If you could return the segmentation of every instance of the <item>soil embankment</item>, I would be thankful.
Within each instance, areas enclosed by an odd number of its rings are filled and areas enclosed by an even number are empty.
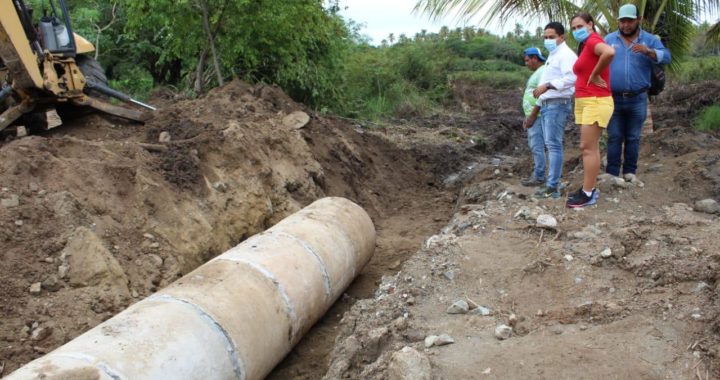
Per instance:
[[[520,128],[519,93],[456,87],[462,112],[395,121],[393,127],[363,126],[347,120],[313,114],[272,86],[249,86],[237,80],[196,100],[163,99],[164,106],[146,127],[95,116],[83,117],[50,132],[0,144],[0,311],[0,359],[6,373],[60,345],[166,285],[225,250],[322,196],[344,196],[364,206],[379,230],[374,259],[330,311],[269,377],[274,379],[412,378],[411,369],[423,369],[427,378],[690,378],[720,376],[720,332],[718,216],[691,210],[696,200],[720,197],[720,144],[716,135],[694,132],[689,125],[699,105],[718,98],[720,83],[709,83],[700,88],[668,89],[653,110],[657,131],[644,139],[639,175],[644,185],[602,182],[600,206],[578,212],[564,209],[563,200],[533,202],[530,189],[520,187],[517,180],[529,171],[526,139]],[[568,126],[566,176],[574,188],[582,176],[575,128]],[[447,308],[458,299],[485,307],[466,314],[447,314]],[[450,334],[456,343],[425,348],[426,336]],[[301,128],[287,116],[299,110],[311,114],[310,122]],[[539,214],[553,215],[558,225],[541,229],[536,221]],[[511,338],[500,341],[494,335],[501,323],[512,327]]]

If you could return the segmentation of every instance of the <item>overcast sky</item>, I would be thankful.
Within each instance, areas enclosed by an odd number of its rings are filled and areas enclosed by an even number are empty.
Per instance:
[[[396,38],[403,33],[410,37],[424,29],[430,32],[437,32],[444,24],[452,28],[466,26],[457,22],[452,16],[436,21],[431,21],[426,15],[416,14],[412,11],[418,0],[340,0],[340,4],[343,9],[340,13],[345,17],[365,25],[361,32],[369,36],[374,44],[378,44],[391,33],[395,34]],[[544,26],[548,20],[508,20],[504,26],[494,23],[487,26],[480,25],[479,16],[468,22],[468,26],[480,26],[498,35],[503,35],[509,31],[513,30],[516,22],[522,23],[532,34],[538,26]],[[715,22],[717,17],[705,15],[703,21]]]
[[[366,25],[361,32],[371,37],[373,43],[378,44],[390,34],[394,33],[396,37],[403,33],[410,37],[424,29],[430,32],[437,32],[444,24],[452,28],[465,26],[450,16],[437,21],[431,21],[426,15],[416,14],[412,11],[418,0],[340,0],[340,4],[343,9],[340,13],[345,17]],[[514,28],[515,20],[506,24],[504,28],[497,24],[482,26],[496,34],[504,34]],[[467,26],[481,26],[477,18],[470,21]],[[540,24],[536,22],[525,28],[533,32]]]

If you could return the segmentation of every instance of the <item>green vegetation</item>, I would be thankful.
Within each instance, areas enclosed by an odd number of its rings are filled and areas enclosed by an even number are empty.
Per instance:
[[[707,132],[716,131],[720,130],[720,105],[713,105],[704,109],[700,115],[696,119],[694,124],[694,128],[699,131]]]
[[[620,6],[628,2],[636,4],[643,19],[642,25],[645,30],[658,35],[675,57],[670,66],[676,68],[682,57],[689,53],[693,36],[697,29],[693,22],[705,15],[717,16],[720,11],[720,0],[646,0],[638,1],[616,0],[590,0],[579,3],[574,1],[496,0],[417,0],[416,11],[435,17],[454,14],[469,18],[481,14],[484,21],[501,21],[519,18],[537,17],[543,20],[554,20],[568,22],[577,12],[584,11],[592,15],[602,35],[618,28],[618,14]],[[707,40],[711,43],[720,43],[720,21],[712,26],[708,25]]]
[[[340,84],[345,98],[342,108],[333,110],[354,117],[376,118],[390,115],[405,116],[415,115],[444,104],[450,99],[452,86],[455,81],[466,81],[475,84],[498,88],[521,87],[531,73],[524,67],[521,50],[530,45],[541,46],[541,40],[520,29],[502,38],[474,28],[454,29],[442,28],[439,33],[419,33],[411,39],[402,34],[393,46],[386,41],[377,48],[361,42],[351,50],[345,70],[345,81]],[[393,43],[395,38],[392,34],[389,38]]]
[[[171,86],[193,97],[233,78],[240,78],[250,83],[276,83],[294,99],[316,109],[353,117],[374,119],[387,116],[419,114],[446,103],[451,94],[452,81],[464,80],[496,87],[521,86],[528,74],[522,60],[521,50],[528,45],[542,46],[537,30],[532,36],[518,25],[513,33],[500,37],[472,27],[452,29],[444,27],[437,33],[422,32],[412,37],[391,35],[379,46],[372,46],[360,35],[358,26],[338,16],[339,5],[318,0],[283,1],[279,0],[193,0],[171,1],[117,0],[113,2],[94,0],[69,1],[75,30],[97,46],[96,57],[106,69],[111,85],[142,99],[146,99],[155,86]],[[36,9],[41,9],[44,0],[33,0]]]
[[[436,33],[420,32],[414,36],[390,35],[378,46],[370,45],[355,23],[341,18],[337,1],[309,0],[179,0],[113,0],[74,0],[69,3],[75,31],[97,45],[95,56],[106,69],[111,85],[141,99],[146,99],[155,87],[170,87],[193,97],[236,77],[252,83],[271,83],[279,85],[294,99],[320,111],[337,113],[349,117],[374,119],[391,116],[412,116],[448,105],[456,82],[495,88],[521,88],[530,73],[523,65],[521,51],[528,46],[542,46],[542,30],[526,31],[519,24],[505,36],[496,36],[482,29],[471,27],[453,29],[444,27]],[[693,58],[682,63],[671,75],[672,80],[690,82],[720,78],[719,47],[708,42],[712,25],[705,24],[695,28],[692,35],[687,34],[684,25],[678,26],[687,54]],[[45,0],[31,0],[36,9],[41,11]],[[661,17],[652,21],[665,28],[669,21]],[[654,2],[648,2],[648,12],[653,12]]]
[[[694,83],[712,80],[720,80],[720,57],[716,56],[705,57],[689,58],[680,63],[679,68],[670,75],[672,79],[681,83]]]

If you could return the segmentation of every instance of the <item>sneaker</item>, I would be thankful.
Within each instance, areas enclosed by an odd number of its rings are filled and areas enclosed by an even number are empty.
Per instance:
[[[538,189],[534,195],[535,198],[549,198],[556,199],[560,198],[560,192],[558,188],[556,187],[551,187],[543,186]]]
[[[533,177],[529,177],[521,180],[521,184],[528,187],[541,186],[544,182],[544,180]]]
[[[582,189],[582,186],[580,189],[570,195],[568,198],[566,205],[569,208],[580,208],[588,206],[595,205],[599,198],[599,191],[596,189],[593,190],[592,195],[588,197]]]

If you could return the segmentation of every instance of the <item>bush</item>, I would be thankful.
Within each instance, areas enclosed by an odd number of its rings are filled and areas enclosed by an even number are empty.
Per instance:
[[[717,80],[720,76],[720,59],[717,57],[703,57],[699,58],[690,58],[681,63],[678,70],[670,74],[671,78],[682,83],[689,83],[700,82],[710,80]]]
[[[470,84],[495,88],[509,88],[522,87],[528,79],[530,72],[526,71],[509,72],[505,71],[491,71],[477,72],[467,71],[452,74],[450,77],[450,82],[462,81]]]
[[[694,124],[694,128],[699,131],[708,132],[720,130],[720,105],[713,105],[704,109],[701,113],[696,119]]]
[[[123,78],[121,79],[110,79],[109,84],[112,88],[125,93],[134,98],[144,101],[147,99],[154,86],[154,81],[152,75],[145,69],[136,65],[126,63],[116,66],[113,72],[113,76],[116,78]]]

